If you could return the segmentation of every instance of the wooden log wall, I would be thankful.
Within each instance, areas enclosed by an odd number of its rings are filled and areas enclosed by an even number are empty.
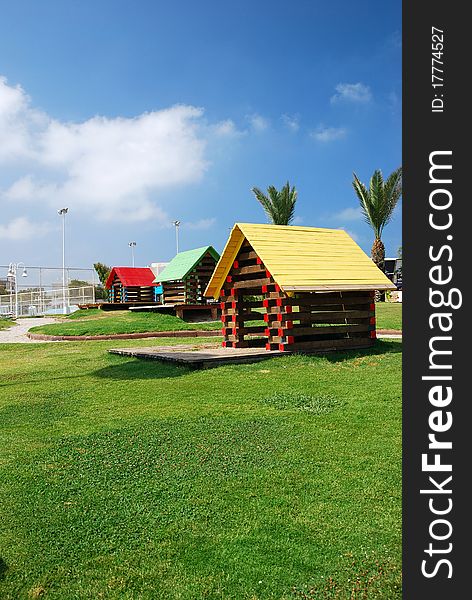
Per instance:
[[[109,302],[114,303],[140,303],[144,302],[152,304],[156,302],[154,291],[154,286],[134,286],[124,287],[116,274],[108,293]]]
[[[210,280],[216,265],[215,259],[208,253],[206,253],[196,267],[188,275],[186,279],[186,303],[191,304],[206,304],[207,300],[204,296],[204,292]]]
[[[273,349],[295,351],[309,351],[368,347],[373,344],[376,336],[375,329],[375,308],[373,292],[347,291],[349,292],[307,293],[297,293],[294,297],[268,298],[264,303],[267,308],[268,336],[267,349]]]
[[[131,303],[135,302],[146,303],[155,303],[154,294],[154,286],[131,286],[124,288],[124,298],[123,302]]]
[[[187,276],[185,280],[171,281],[163,283],[164,291],[164,303],[206,304],[207,300],[203,295],[212,275],[216,265],[215,259],[207,252],[196,266]]]
[[[186,297],[185,282],[181,280],[163,282],[163,302],[175,304],[182,303],[186,303]]]
[[[278,294],[280,290],[251,246],[246,241],[242,247],[227,278],[220,295],[220,303],[223,325],[222,332],[224,337],[223,346],[236,348],[259,347],[265,347],[267,343],[267,325],[265,318],[267,311],[263,303],[269,293]]]
[[[124,302],[123,295],[123,290],[120,279],[115,275],[111,286],[109,290],[109,301],[113,303],[119,303]]]
[[[307,352],[366,347],[371,346],[375,339],[375,307],[373,293],[363,291],[298,293],[291,298],[282,292],[258,256],[246,241],[238,254],[220,294],[220,304],[222,312],[224,347],[264,347],[268,350]]]

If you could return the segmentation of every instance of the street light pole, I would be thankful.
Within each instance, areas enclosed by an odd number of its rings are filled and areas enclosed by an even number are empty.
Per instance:
[[[10,263],[9,266],[7,276],[7,280],[14,283],[15,297],[15,319],[17,319],[19,315],[18,316],[19,310],[18,295],[17,274],[17,270],[22,264],[23,268],[22,276],[27,278],[28,273],[25,264],[22,262],[19,263]]]
[[[43,311],[42,300],[42,275],[41,277],[42,271],[40,266],[39,269],[39,312],[41,315]]]
[[[173,223],[175,227],[176,237],[176,252],[178,255],[179,251],[179,233],[178,235],[179,227],[181,222],[178,220],[173,221]]]
[[[18,307],[19,309],[18,300],[18,294],[17,275],[17,265],[15,265],[14,268],[14,276],[15,296],[15,319],[19,318],[18,317]]]
[[[62,218],[62,269],[63,291],[63,314],[68,314],[66,287],[66,281],[65,258],[65,217],[68,211],[67,207],[59,209],[57,212]]]
[[[136,246],[136,242],[134,241],[132,241],[128,243],[128,244],[131,249],[132,259],[132,266],[134,269],[135,265],[134,250],[134,249]]]

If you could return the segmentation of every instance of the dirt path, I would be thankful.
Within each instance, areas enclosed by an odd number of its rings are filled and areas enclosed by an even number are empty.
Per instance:
[[[16,325],[12,325],[12,328],[0,330],[0,343],[40,343],[40,340],[33,340],[27,337],[26,333],[31,327],[49,324],[57,322],[57,319],[49,317],[39,317],[33,318],[19,319],[15,321]]]

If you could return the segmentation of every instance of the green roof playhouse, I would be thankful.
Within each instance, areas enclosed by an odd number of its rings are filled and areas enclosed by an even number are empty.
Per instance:
[[[161,284],[163,292],[162,299],[164,304],[206,304],[207,300],[203,294],[210,280],[219,259],[219,254],[211,245],[178,253],[160,274],[155,278],[154,283]]]

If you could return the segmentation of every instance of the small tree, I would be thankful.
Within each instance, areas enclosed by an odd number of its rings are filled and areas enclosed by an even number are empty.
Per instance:
[[[112,268],[102,263],[98,262],[93,265],[96,272],[100,281],[101,285],[95,285],[95,298],[99,299],[108,300],[108,292],[105,286],[107,280]]]
[[[95,270],[102,285],[105,286],[105,284],[110,273],[112,269],[103,263],[98,262],[93,265]]]
[[[361,209],[366,221],[372,227],[374,234],[374,240],[371,252],[371,257],[374,263],[384,272],[385,248],[381,238],[384,228],[390,222],[395,208],[402,193],[402,169],[401,167],[396,170],[384,181],[381,171],[379,170],[374,171],[368,188],[360,181],[355,173],[353,173],[353,186],[360,203]]]
[[[95,296],[96,300],[107,300],[108,298],[108,292],[106,288],[102,285],[100,284],[95,286]]]
[[[87,281],[83,280],[75,279],[71,279],[69,283],[69,288],[75,288],[86,287],[91,286],[91,283]]]
[[[253,186],[252,191],[266,213],[271,223],[277,225],[289,225],[293,221],[296,201],[297,201],[297,192],[295,187],[291,187],[288,181],[279,192],[274,186],[268,186],[267,191],[268,195],[264,194],[259,188]]]

